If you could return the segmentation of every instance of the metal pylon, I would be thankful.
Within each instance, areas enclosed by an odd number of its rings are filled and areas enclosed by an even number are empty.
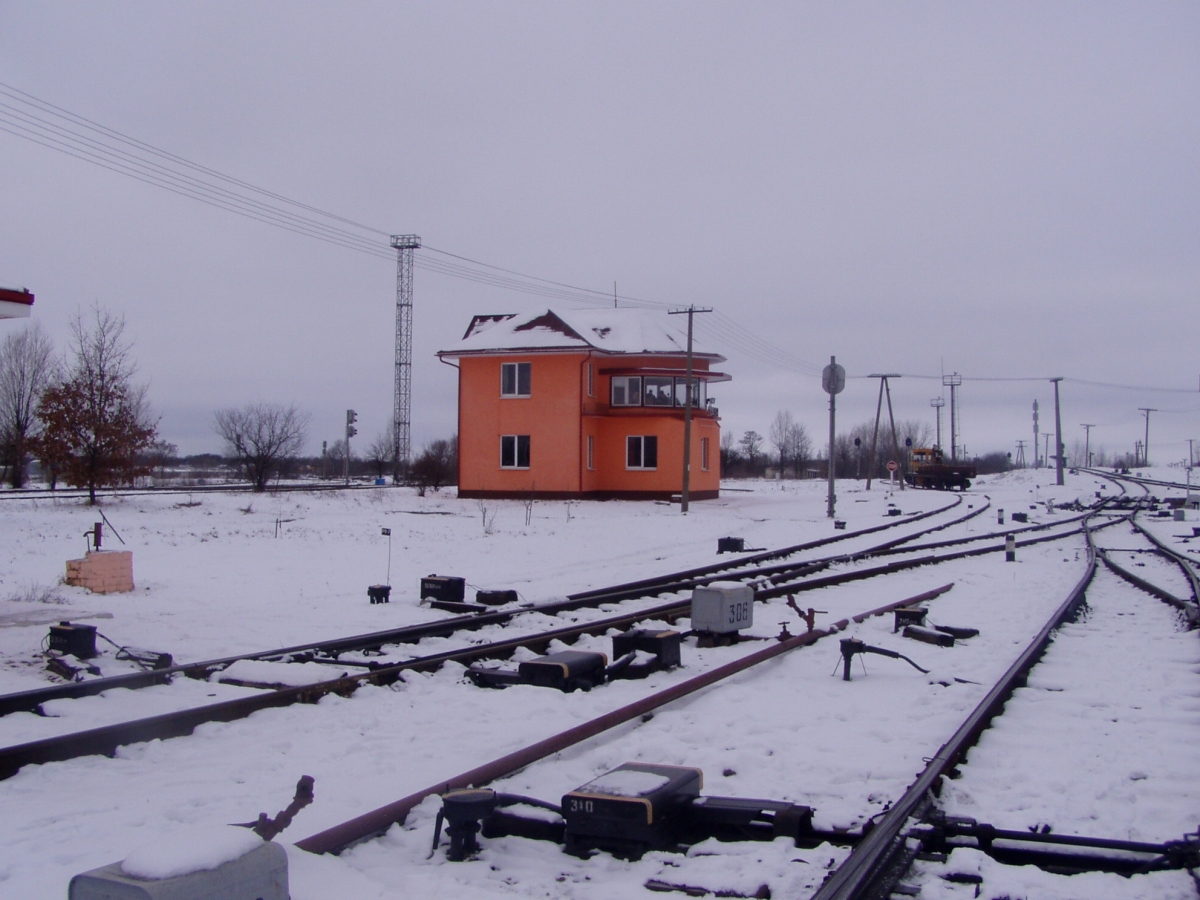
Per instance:
[[[398,481],[406,474],[411,453],[411,393],[413,270],[413,251],[421,247],[420,236],[410,235],[391,235],[391,246],[397,250],[395,359],[395,386],[393,420],[394,453],[393,458],[393,480]]]

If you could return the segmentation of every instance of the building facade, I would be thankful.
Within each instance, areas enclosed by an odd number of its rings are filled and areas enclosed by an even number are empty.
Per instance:
[[[687,337],[669,327],[666,315],[626,309],[557,312],[545,310],[517,315],[475,316],[458,346],[438,353],[439,359],[458,368],[459,497],[467,498],[518,497],[668,499],[682,489]],[[725,360],[720,355],[693,349],[690,498],[707,499],[718,497],[720,427],[716,408],[706,389],[710,383],[730,379],[710,366]]]

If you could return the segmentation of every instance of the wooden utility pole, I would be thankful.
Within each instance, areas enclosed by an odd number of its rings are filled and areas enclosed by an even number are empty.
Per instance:
[[[684,418],[683,463],[681,498],[681,513],[686,514],[689,508],[691,441],[693,366],[693,325],[695,313],[708,313],[714,311],[710,308],[700,308],[690,305],[687,309],[669,311],[669,314],[687,314],[687,336],[686,381],[684,403]],[[614,282],[614,304],[616,297]]]
[[[1055,407],[1055,420],[1056,430],[1055,434],[1056,446],[1056,485],[1061,486],[1065,485],[1064,474],[1064,446],[1062,440],[1062,433],[1059,394],[1059,384],[1063,377],[1050,378],[1054,385]]]
[[[1149,423],[1150,413],[1158,410],[1154,408],[1138,408],[1145,414],[1145,439],[1143,443],[1142,454],[1142,464],[1149,467],[1148,454],[1148,445]]]

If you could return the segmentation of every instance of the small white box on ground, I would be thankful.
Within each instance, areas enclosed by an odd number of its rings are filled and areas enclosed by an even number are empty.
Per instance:
[[[244,855],[213,868],[167,878],[151,879],[136,878],[125,873],[121,861],[73,876],[69,886],[68,900],[289,900],[287,854],[279,844],[263,841],[259,846]]]
[[[696,631],[717,634],[728,634],[753,625],[754,591],[747,585],[739,582],[725,581],[694,588],[691,605],[691,626]]]

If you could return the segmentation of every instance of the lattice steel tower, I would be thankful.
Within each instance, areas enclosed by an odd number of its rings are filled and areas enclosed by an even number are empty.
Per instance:
[[[395,363],[395,384],[393,426],[394,454],[393,461],[393,477],[396,482],[406,473],[411,451],[411,406],[413,251],[421,247],[420,237],[416,235],[392,235],[390,243],[397,252]]]

